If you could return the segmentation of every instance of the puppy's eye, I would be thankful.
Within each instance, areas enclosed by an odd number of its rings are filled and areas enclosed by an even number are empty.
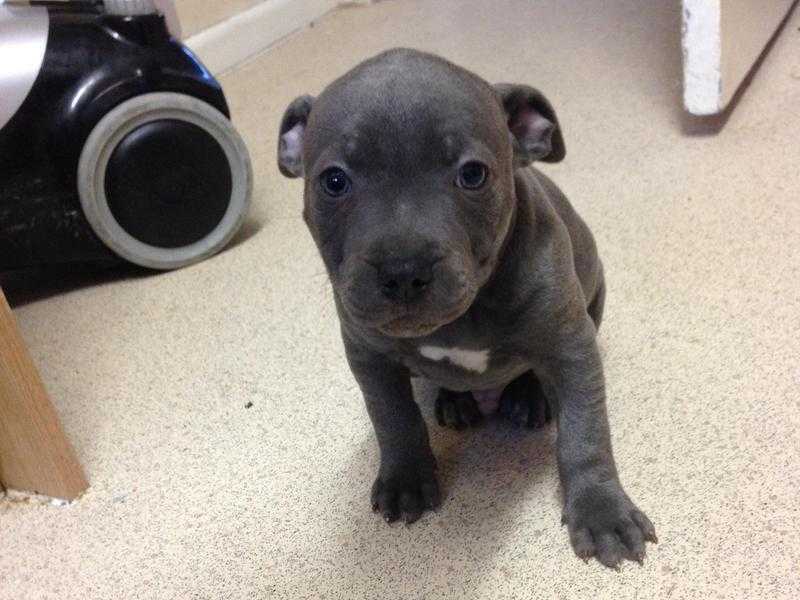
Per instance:
[[[459,170],[456,182],[458,186],[465,189],[474,190],[481,188],[486,183],[488,172],[487,166],[482,163],[475,161],[470,161],[461,166]]]
[[[321,174],[320,179],[322,187],[325,193],[332,197],[339,197],[347,193],[351,187],[351,181],[345,172],[339,168],[334,167],[326,170]]]

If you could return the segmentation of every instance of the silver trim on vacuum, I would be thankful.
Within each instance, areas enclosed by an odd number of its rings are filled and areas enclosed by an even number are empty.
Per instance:
[[[42,66],[48,40],[49,18],[48,11],[44,8],[0,6],[0,130],[4,127],[19,109],[30,92]]]

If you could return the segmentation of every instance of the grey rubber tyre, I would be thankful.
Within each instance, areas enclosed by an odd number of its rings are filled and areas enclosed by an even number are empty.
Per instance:
[[[138,96],[124,102],[103,117],[90,134],[83,148],[78,164],[78,188],[81,205],[86,217],[97,236],[115,253],[129,262],[152,269],[167,270],[180,268],[203,260],[220,251],[238,231],[247,215],[252,191],[252,167],[246,146],[230,121],[212,106],[194,97],[175,93],[158,92]],[[200,240],[189,245],[176,248],[166,248],[146,244],[127,233],[116,220],[109,207],[105,189],[106,173],[110,157],[117,146],[130,132],[146,123],[165,119],[182,120],[202,128],[217,141],[227,157],[231,173],[231,197],[226,212],[216,227]]]

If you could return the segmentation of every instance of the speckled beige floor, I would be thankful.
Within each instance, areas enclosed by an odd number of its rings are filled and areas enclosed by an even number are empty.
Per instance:
[[[677,2],[443,1],[393,1],[339,11],[223,79],[239,126],[252,150],[258,182],[252,220],[237,246],[203,265],[154,277],[75,276],[37,292],[48,276],[7,283],[20,324],[93,485],[82,500],[66,509],[0,501],[0,599],[247,598],[800,598],[800,281],[800,14],[795,16],[719,135],[687,135],[681,113]],[[592,225],[604,257],[610,289],[601,342],[606,364],[613,437],[623,482],[657,524],[660,540],[643,567],[628,564],[618,573],[576,560],[560,525],[552,431],[527,435],[495,424],[464,435],[430,427],[447,497],[444,507],[412,527],[388,527],[368,510],[367,491],[377,465],[371,429],[342,354],[335,316],[321,263],[299,217],[301,185],[279,178],[273,158],[276,125],[286,102],[302,91],[318,92],[325,82],[365,57],[394,44],[437,51],[491,79],[529,82],[544,89],[558,108],[569,148],[565,163],[547,168]]]

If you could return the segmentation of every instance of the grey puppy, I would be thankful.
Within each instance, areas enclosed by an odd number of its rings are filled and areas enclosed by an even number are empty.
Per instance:
[[[476,75],[438,57],[409,49],[394,49],[362,63],[329,85],[318,97],[302,96],[291,102],[280,123],[279,168],[286,177],[304,177],[304,217],[321,254],[332,283],[347,359],[362,391],[380,450],[380,468],[371,493],[372,506],[389,522],[401,518],[409,523],[441,502],[426,426],[412,395],[411,375],[424,376],[441,387],[436,409],[440,423],[458,428],[478,422],[482,413],[498,410],[516,422],[542,426],[551,407],[558,423],[557,461],[564,494],[563,515],[575,553],[585,559],[594,555],[604,564],[615,568],[622,559],[643,560],[646,540],[657,541],[654,527],[622,489],[613,457],[606,411],[603,369],[596,341],[603,310],[605,290],[603,272],[592,234],[556,186],[530,164],[535,161],[558,162],[566,151],[555,111],[541,93],[527,85],[490,85]]]

